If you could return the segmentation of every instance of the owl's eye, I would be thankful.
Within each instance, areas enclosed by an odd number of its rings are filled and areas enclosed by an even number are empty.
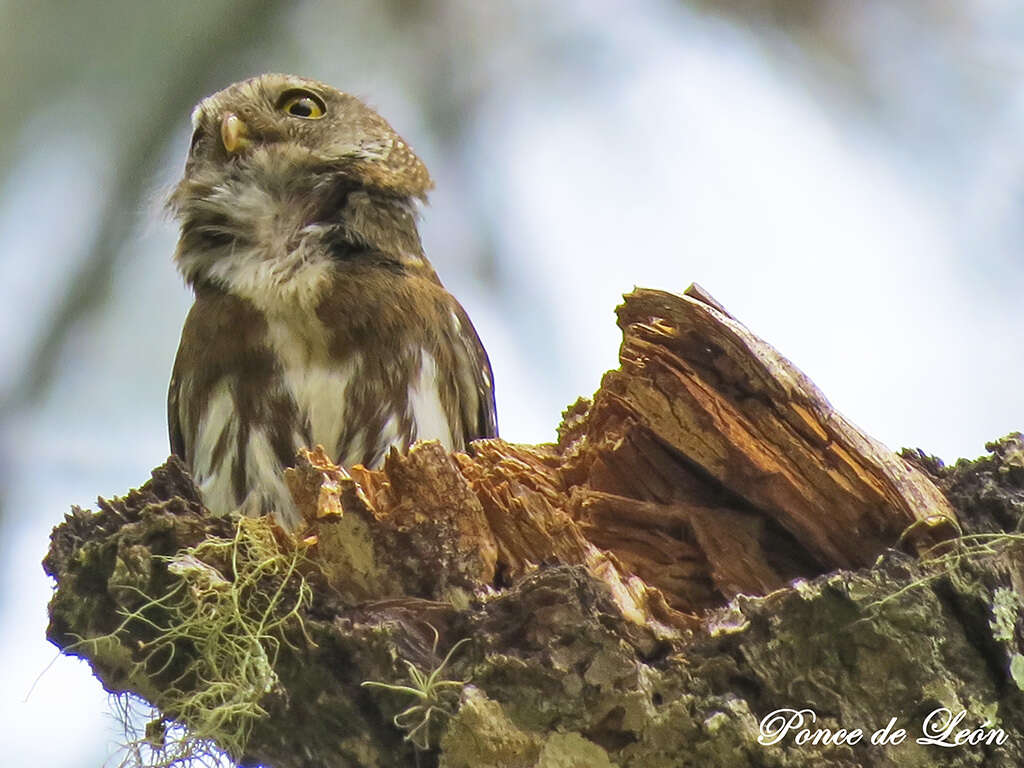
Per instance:
[[[322,99],[314,93],[304,90],[291,90],[283,94],[279,101],[279,109],[292,116],[307,119],[320,119],[326,114],[326,107]]]

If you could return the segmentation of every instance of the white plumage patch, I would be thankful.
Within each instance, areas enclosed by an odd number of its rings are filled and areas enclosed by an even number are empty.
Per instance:
[[[345,393],[349,383],[358,374],[354,360],[340,366],[314,365],[305,371],[286,368],[285,380],[293,399],[296,403],[300,412],[307,417],[311,426],[312,443],[324,446],[333,453],[337,450],[346,420]]]
[[[421,364],[419,375],[410,388],[408,403],[409,412],[415,427],[415,438],[422,440],[438,439],[445,448],[451,450],[453,446],[452,432],[448,416],[441,401],[436,360],[425,350],[421,350]]]
[[[392,412],[386,421],[377,439],[380,445],[391,445],[399,442],[400,434],[400,423],[397,414]]]
[[[290,492],[284,480],[283,472],[284,468],[278,460],[265,429],[256,428],[250,435],[246,449],[245,463],[246,475],[250,480],[250,492],[240,506],[242,513],[251,516],[257,516],[272,510],[279,521],[286,527],[295,528],[301,522]]]
[[[195,482],[207,507],[216,510],[231,510],[237,508],[247,515],[258,515],[273,511],[281,523],[292,528],[300,522],[290,493],[283,479],[284,468],[274,450],[266,429],[257,427],[250,433],[243,449],[244,455],[238,456],[239,417],[228,379],[223,379],[212,392],[206,410],[201,419],[197,435],[193,468]],[[249,489],[245,498],[238,502],[233,485],[233,476],[239,461],[243,465]],[[224,451],[221,464],[214,465],[215,446],[223,441]],[[294,435],[295,444],[300,446],[304,442],[298,435]]]
[[[232,471],[238,458],[235,454],[238,430],[238,417],[234,398],[230,390],[228,379],[223,379],[211,392],[205,411],[200,418],[193,453],[194,459],[192,469],[195,482],[207,506],[213,509],[224,510],[232,509],[236,504],[231,483]],[[213,460],[215,448],[225,431],[228,449],[222,465],[214,466]]]
[[[296,407],[301,421],[310,424],[312,445],[321,444],[331,456],[336,456],[347,419],[346,396],[351,383],[359,377],[361,372],[361,358],[355,353],[340,361],[331,357],[326,346],[329,335],[315,315],[303,313],[267,314],[268,342],[282,368],[284,388]]]

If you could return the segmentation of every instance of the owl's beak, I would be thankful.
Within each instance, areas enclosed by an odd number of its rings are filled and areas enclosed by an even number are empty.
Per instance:
[[[229,154],[234,154],[241,151],[251,144],[246,124],[234,113],[229,112],[224,114],[221,124],[221,136],[223,145]]]

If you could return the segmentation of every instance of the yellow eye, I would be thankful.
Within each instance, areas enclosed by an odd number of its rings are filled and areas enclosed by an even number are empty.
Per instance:
[[[291,90],[283,94],[279,101],[279,109],[292,116],[304,119],[320,119],[326,114],[326,107],[322,99],[312,92],[303,90]]]

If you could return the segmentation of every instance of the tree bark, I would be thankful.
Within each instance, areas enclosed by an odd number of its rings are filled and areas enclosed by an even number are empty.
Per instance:
[[[437,443],[419,443],[407,455],[391,454],[381,470],[337,468],[320,450],[304,451],[286,477],[308,524],[295,538],[262,521],[209,516],[183,467],[172,458],[140,489],[89,512],[76,509],[55,531],[45,567],[57,579],[48,637],[66,652],[86,657],[109,691],[131,691],[241,763],[282,768],[352,766],[777,766],[1022,765],[1024,663],[1019,529],[1024,511],[1024,439],[1017,433],[990,447],[991,456],[948,469],[919,452],[895,455],[840,416],[806,377],[695,285],[683,296],[637,289],[617,311],[624,336],[619,369],[607,373],[592,401],[579,401],[565,413],[557,444],[528,446],[493,440],[475,442],[470,455],[446,453]],[[855,744],[797,743],[793,733],[773,744],[758,743],[759,724],[778,709],[814,711],[812,728],[861,729],[867,734]],[[939,707],[966,713],[957,730],[989,725],[1010,735],[1003,744],[945,747],[917,743],[924,718]],[[911,734],[900,744],[872,745],[869,736],[893,719]],[[252,658],[267,660],[255,677]]]

